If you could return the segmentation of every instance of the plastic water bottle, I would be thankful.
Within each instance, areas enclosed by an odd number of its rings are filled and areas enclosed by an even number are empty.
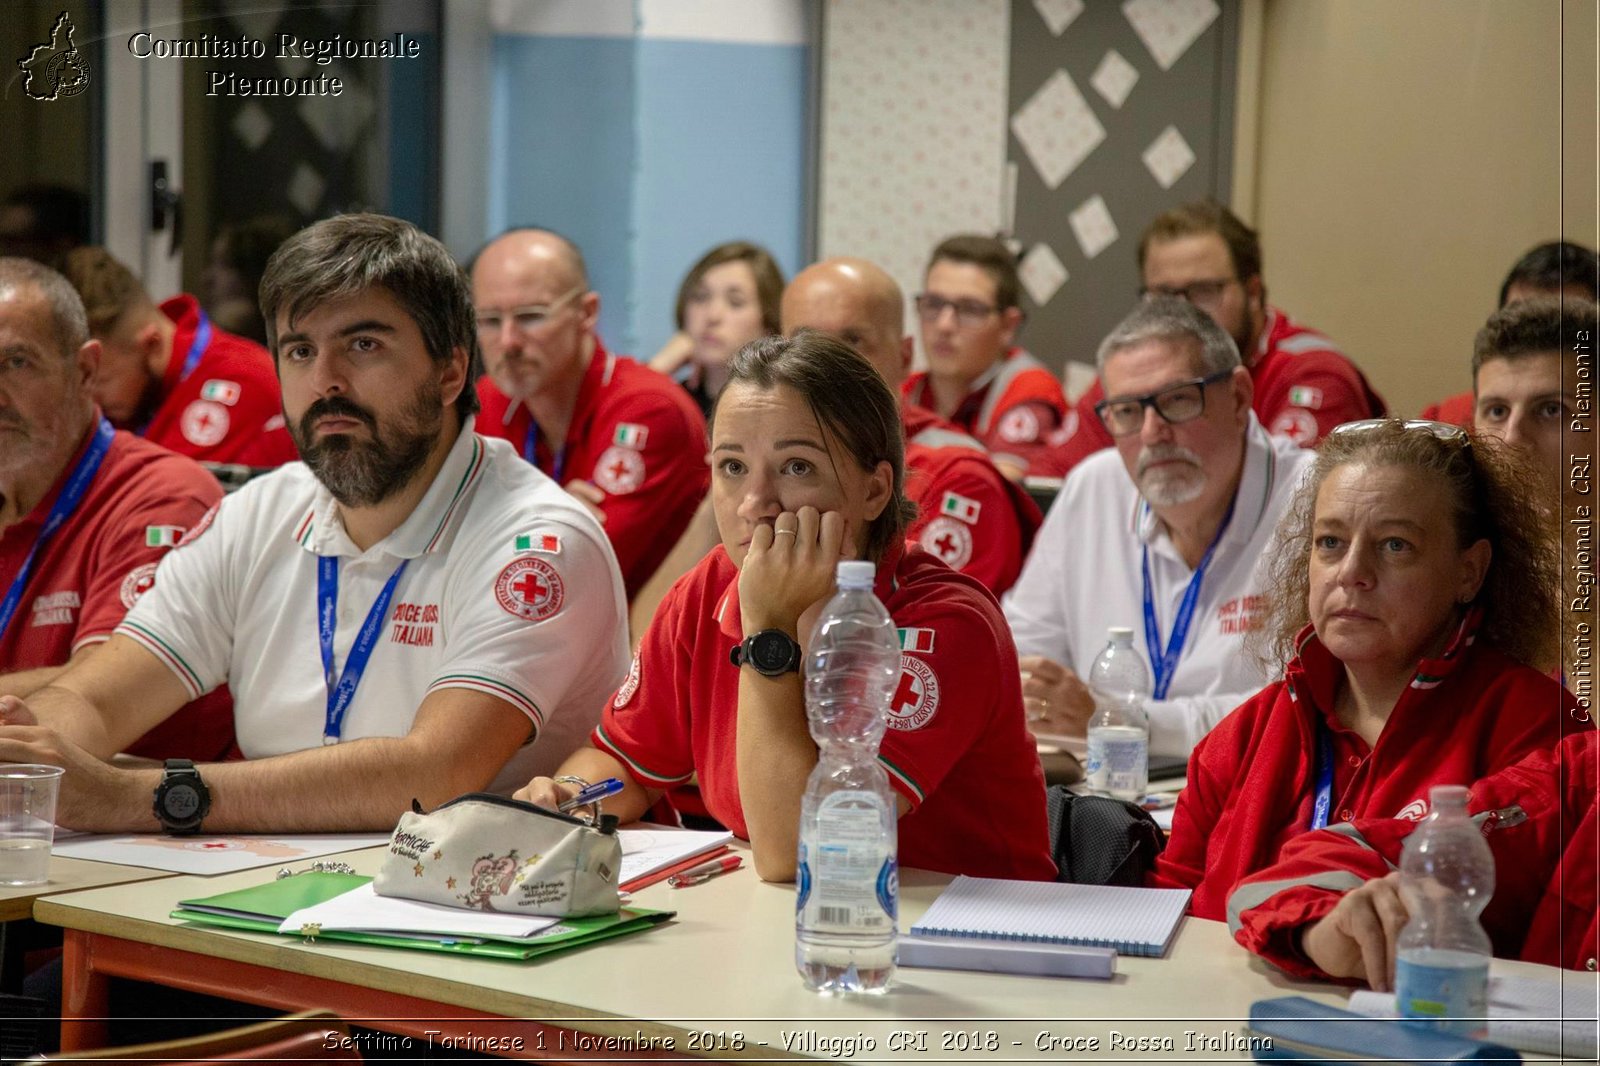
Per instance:
[[[897,928],[897,804],[886,773],[876,758],[886,726],[889,703],[901,674],[900,644],[894,623],[873,591],[874,564],[847,560],[837,565],[837,592],[820,616],[809,646],[805,682],[808,725],[819,750],[818,764],[810,775],[802,803],[797,872],[796,963],[807,987],[822,993],[884,992],[895,972]]]
[[[1487,985],[1492,946],[1478,919],[1494,890],[1494,863],[1488,844],[1467,813],[1468,788],[1461,786],[1436,786],[1430,790],[1430,813],[1406,841],[1401,860],[1401,894],[1410,916],[1396,944],[1396,1000],[1400,1016],[1409,1022],[1461,1036],[1483,1038],[1487,1029]]]
[[[1151,693],[1150,673],[1133,643],[1133,629],[1113,626],[1108,631],[1108,642],[1090,669],[1088,682],[1097,706],[1087,728],[1086,786],[1096,794],[1111,796],[1137,803],[1144,799],[1148,782],[1149,725],[1143,702]]]

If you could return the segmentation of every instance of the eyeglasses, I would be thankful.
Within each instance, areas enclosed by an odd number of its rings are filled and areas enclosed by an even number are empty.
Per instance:
[[[1426,432],[1443,441],[1461,443],[1470,449],[1470,436],[1462,427],[1450,423],[1421,419],[1403,420],[1378,418],[1346,422],[1332,428],[1327,435],[1331,436],[1357,433],[1381,427],[1397,427],[1402,430]]]
[[[1153,286],[1143,286],[1139,291],[1140,298],[1147,299],[1164,296],[1180,298],[1201,309],[1213,309],[1219,305],[1226,287],[1235,280],[1231,278],[1200,280],[1181,287]]]
[[[548,326],[555,314],[574,299],[585,291],[584,286],[578,286],[546,306],[533,305],[512,309],[506,312],[494,311],[483,311],[476,315],[476,326],[480,336],[494,336],[501,332],[504,322],[509,318],[518,332],[524,335],[536,334]]]
[[[931,325],[938,321],[946,309],[953,309],[958,325],[968,328],[975,328],[984,324],[989,317],[999,312],[1001,308],[973,300],[958,300],[952,301],[936,295],[924,293],[915,296],[915,305],[923,323]]]
[[[1138,432],[1144,424],[1144,410],[1151,406],[1163,420],[1174,425],[1188,422],[1202,415],[1205,407],[1205,387],[1233,376],[1233,367],[1208,375],[1177,383],[1144,396],[1102,400],[1094,408],[1108,432],[1114,436],[1125,436]]]

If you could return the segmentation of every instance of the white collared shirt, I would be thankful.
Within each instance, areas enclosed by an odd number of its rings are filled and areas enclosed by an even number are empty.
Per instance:
[[[628,667],[627,612],[617,562],[603,531],[583,506],[504,443],[476,436],[469,419],[423,499],[399,528],[363,553],[349,539],[330,494],[303,463],[290,464],[225,498],[208,527],[163,559],[156,584],[116,630],[142,644],[172,669],[193,697],[226,682],[232,689],[237,740],[246,757],[261,758],[321,745],[328,695],[318,646],[318,556],[339,557],[338,606],[333,645],[335,671],[342,671],[368,612],[401,560],[410,560],[389,605],[381,634],[343,723],[341,740],[405,735],[428,692],[457,687],[496,696],[527,716],[537,733],[499,773],[494,788],[506,790],[553,769],[584,741]]]
[[[1115,449],[1105,449],[1087,458],[1072,471],[1049,510],[1020,577],[1003,602],[1020,654],[1051,658],[1086,680],[1090,667],[1106,643],[1108,626],[1132,627],[1137,647],[1148,665],[1153,657],[1145,639],[1141,556],[1148,545],[1153,599],[1163,646],[1170,638],[1175,618],[1193,572],[1172,543],[1160,521],[1143,501]],[[1287,441],[1269,436],[1252,413],[1246,431],[1246,450],[1233,516],[1205,575],[1181,657],[1165,700],[1148,700],[1151,754],[1185,756],[1208,730],[1269,680],[1242,646],[1247,632],[1264,624],[1265,566],[1261,566],[1280,518],[1315,454]]]

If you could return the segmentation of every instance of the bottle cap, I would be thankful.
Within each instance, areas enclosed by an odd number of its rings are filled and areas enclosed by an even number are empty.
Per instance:
[[[1108,628],[1108,636],[1111,642],[1119,644],[1131,644],[1134,632],[1131,627],[1112,626]]]
[[[870,589],[873,585],[875,577],[875,564],[869,561],[857,560],[846,560],[838,563],[836,571],[836,581],[839,588],[860,589]]]

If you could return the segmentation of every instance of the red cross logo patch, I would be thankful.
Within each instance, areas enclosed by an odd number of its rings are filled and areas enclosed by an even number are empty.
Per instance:
[[[1012,443],[1029,443],[1037,440],[1040,434],[1041,428],[1038,416],[1026,406],[1020,406],[1007,412],[1002,419],[998,428],[999,436],[1005,441]]]
[[[508,613],[531,622],[541,622],[556,614],[564,603],[564,585],[557,571],[540,557],[522,557],[505,566],[496,579],[494,589],[497,602]]]
[[[921,728],[934,716],[938,708],[940,692],[939,681],[931,666],[919,658],[901,653],[902,672],[890,700],[887,725],[895,730],[909,731]]]
[[[1304,408],[1290,407],[1282,410],[1275,418],[1268,430],[1272,435],[1285,438],[1303,446],[1307,446],[1315,442],[1319,436],[1317,420],[1313,414]]]
[[[639,687],[641,667],[639,656],[636,654],[632,660],[627,676],[613,699],[613,709],[619,709],[625,707],[635,695]]]
[[[215,446],[226,438],[230,424],[229,410],[220,403],[202,399],[191,402],[184,410],[180,418],[180,429],[185,440],[197,447],[206,448]]]
[[[973,553],[973,543],[971,527],[953,518],[940,516],[929,522],[920,533],[919,542],[923,548],[940,559],[953,569],[961,569],[971,561]]]
[[[126,608],[131,609],[138,601],[153,585],[158,564],[153,562],[136,567],[125,576],[120,588],[120,598]]]
[[[645,463],[641,453],[631,448],[613,445],[603,453],[596,465],[592,476],[595,483],[606,492],[613,495],[623,495],[638,489],[645,480],[646,472]]]

